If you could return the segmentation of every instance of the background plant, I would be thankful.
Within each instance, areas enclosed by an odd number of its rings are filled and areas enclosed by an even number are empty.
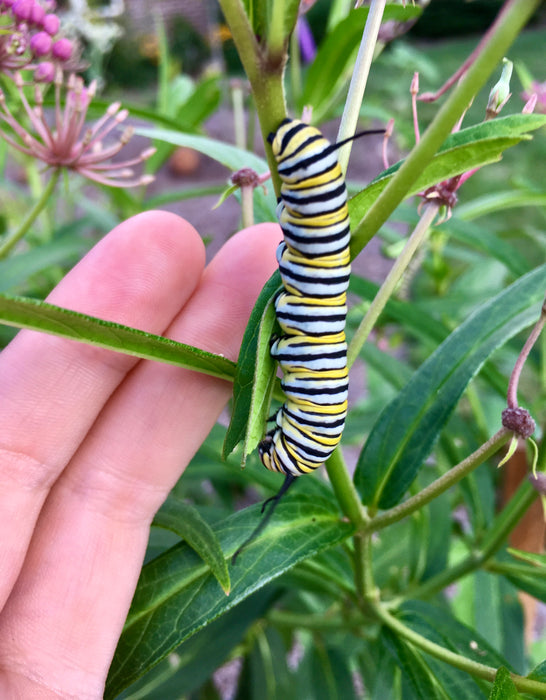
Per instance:
[[[512,45],[539,3],[508,1],[462,77],[441,104],[418,110],[427,127],[404,161],[391,166],[366,187],[351,182],[352,251],[356,255],[377,235],[397,262],[382,287],[355,273],[350,362],[366,370],[366,394],[353,404],[343,443],[358,454],[353,481],[340,449],[326,464],[329,480],[305,476],[278,509],[270,525],[231,568],[226,562],[257,524],[260,505],[233,512],[250,483],[269,496],[279,488],[279,479],[259,466],[254,450],[270,408],[261,400],[275,379],[268,362],[267,337],[273,321],[269,302],[279,284],[276,274],[267,284],[252,314],[237,365],[190,347],[12,295],[15,291],[38,297],[60,276],[65,266],[117,220],[158,203],[141,188],[136,194],[70,182],[27,228],[25,248],[19,242],[0,265],[0,316],[4,323],[58,333],[150,359],[168,361],[235,381],[233,415],[224,450],[227,455],[241,439],[249,456],[245,473],[239,470],[240,456],[220,460],[226,430],[218,425],[156,517],[149,554],[111,671],[106,697],[216,696],[209,676],[228,657],[243,659],[236,696],[431,698],[546,696],[545,644],[524,650],[518,589],[546,600],[545,556],[508,550],[506,540],[539,494],[526,479],[504,506],[497,508],[499,449],[510,441],[513,430],[500,426],[510,375],[529,329],[539,317],[545,287],[544,244],[543,183],[531,163],[540,162],[543,136],[508,152],[502,166],[485,167],[546,123],[540,114],[523,114],[515,96],[498,118],[484,123],[487,95],[498,79],[502,58],[525,52],[525,36]],[[351,9],[342,2],[332,3],[326,14],[324,35],[312,63],[305,69],[298,60],[298,2],[219,2],[252,89],[253,104],[263,136],[276,128],[288,109],[293,115],[310,102],[317,121],[343,112],[340,138],[353,132],[357,117],[395,116],[401,147],[413,145],[410,86],[397,76],[408,59],[432,78],[435,62],[416,54],[407,44],[383,53],[371,67],[371,96],[360,102],[381,19],[405,21],[416,18],[419,10],[373,1],[370,8]],[[207,78],[183,91],[171,72],[166,39],[159,31],[162,59],[157,106],[131,111],[152,124],[138,131],[153,138],[159,151],[146,162],[150,172],[161,165],[175,146],[189,146],[210,154],[233,171],[246,166],[261,174],[269,167],[260,156],[195,133],[218,104],[218,77]],[[541,338],[527,359],[518,398],[538,422],[538,470],[544,470],[544,342]],[[257,190],[244,218],[274,219],[274,193]],[[5,241],[11,239],[27,200],[27,189],[15,187],[14,205],[6,211]],[[23,161],[35,200],[40,203],[48,181],[34,160]],[[461,204],[429,196],[449,181]],[[409,196],[429,191],[420,212]],[[351,75],[356,75],[343,110],[340,99]],[[183,625],[173,629],[170,621],[184,609]],[[103,111],[108,104],[93,100],[86,109]],[[459,176],[480,169],[458,190]],[[461,130],[451,133],[472,101]],[[106,214],[97,217],[97,196]],[[56,207],[66,223],[59,230]],[[372,91],[375,71],[381,89]],[[367,39],[355,60],[364,31]]]

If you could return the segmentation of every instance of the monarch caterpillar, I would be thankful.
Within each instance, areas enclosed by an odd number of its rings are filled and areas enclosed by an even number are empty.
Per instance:
[[[331,145],[316,128],[297,120],[284,119],[276,132],[268,136],[282,184],[276,213],[285,238],[276,250],[283,287],[275,299],[276,316],[284,335],[272,338],[270,349],[272,357],[279,362],[283,375],[281,384],[287,399],[275,416],[276,425],[258,445],[261,461],[267,469],[283,473],[285,480],[278,494],[264,503],[263,510],[270,501],[274,505],[248,540],[237,551],[232,560],[265,526],[279,500],[298,476],[311,472],[325,462],[340,442],[347,412],[348,376],[345,325],[347,311],[346,296],[350,273],[350,233],[346,186],[336,152],[339,147],[353,138]]]
[[[260,458],[267,469],[284,473],[290,479],[314,470],[326,461],[341,439],[347,410],[348,376],[345,332],[346,296],[350,272],[349,240],[350,236],[346,186],[336,153],[337,145],[331,145],[317,129],[297,120],[285,120],[274,135],[269,136],[282,184],[277,214],[284,238],[276,251],[283,288],[275,300],[276,315],[284,335],[272,339],[271,356],[279,362],[284,375],[281,384],[287,399],[276,415],[276,425],[259,445]]]

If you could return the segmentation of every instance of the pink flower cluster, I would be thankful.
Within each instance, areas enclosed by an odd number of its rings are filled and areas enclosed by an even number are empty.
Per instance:
[[[100,184],[118,187],[131,187],[149,184],[154,178],[149,175],[136,176],[132,166],[140,165],[155,153],[155,148],[147,148],[132,158],[112,161],[130,140],[134,129],[128,125],[116,139],[114,132],[128,118],[128,113],[118,102],[109,106],[105,114],[92,125],[86,124],[87,110],[95,94],[96,82],[85,88],[82,78],[71,73],[66,80],[59,66],[54,81],[55,102],[53,120],[43,111],[43,91],[51,86],[34,85],[34,99],[30,102],[25,93],[23,78],[16,72],[14,80],[31,129],[26,129],[18,115],[12,114],[2,90],[0,90],[0,138],[21,152],[39,160],[56,169],[66,168]]]
[[[24,69],[34,69],[34,81],[43,82],[52,82],[55,76],[56,65],[63,64],[71,58],[73,50],[72,42],[66,38],[58,36],[61,21],[54,12],[55,4],[52,0],[0,0],[0,72],[12,72]]]

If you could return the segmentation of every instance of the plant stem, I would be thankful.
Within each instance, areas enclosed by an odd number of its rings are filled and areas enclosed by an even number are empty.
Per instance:
[[[543,329],[546,322],[546,298],[542,304],[540,317],[531,332],[515,364],[509,381],[507,397],[507,404],[509,408],[518,408],[517,391],[520,377],[522,370],[532,348],[539,337]]]
[[[499,431],[473,453],[418,493],[401,504],[369,520],[366,527],[367,532],[375,532],[404,518],[418,510],[455,484],[496,453],[501,446],[511,439],[512,432],[502,427]]]
[[[409,264],[415,252],[426,236],[438,211],[437,203],[426,204],[423,214],[405,245],[404,249],[397,259],[370,306],[354,335],[348,349],[348,367],[352,366],[376,322]]]
[[[241,211],[242,227],[246,228],[254,224],[254,214],[253,205],[254,187],[250,185],[245,185],[241,187]]]
[[[395,633],[428,654],[474,676],[493,682],[497,673],[497,669],[477,662],[443,647],[431,641],[409,628],[379,604],[373,606],[376,616]],[[519,691],[532,694],[537,697],[546,697],[546,684],[528,679],[512,673],[511,678]]]
[[[282,80],[284,69],[284,63],[281,59],[273,66],[268,65],[264,52],[256,40],[241,0],[218,0],[234,40],[239,56],[251,86],[264,142],[265,143],[270,132],[275,131],[286,114],[286,110]],[[267,146],[266,154],[276,194],[279,195],[280,183],[271,149]]]
[[[0,259],[5,258],[10,251],[27,232],[30,228],[40,213],[47,205],[61,173],[61,169],[55,169],[51,177],[43,191],[41,196],[22,223],[20,227],[4,240],[0,245]]]
[[[359,529],[367,523],[367,516],[351,479],[342,455],[341,449],[337,448],[332,454],[325,464],[327,472],[335,494],[342,511],[353,524]]]
[[[230,83],[233,111],[235,146],[241,149],[246,149],[246,136],[244,106],[243,84],[242,84],[241,80],[235,79]]]
[[[413,183],[432,159],[443,142],[477,93],[484,85],[534,11],[540,6],[540,0],[517,0],[517,2],[510,1],[501,12],[487,44],[483,46],[475,60],[422,136],[420,142],[412,150],[399,169],[353,232],[351,251],[353,258],[367,244],[406,195]]]
[[[385,6],[387,0],[372,0],[370,7],[351,80],[346,102],[339,129],[337,140],[338,142],[351,136],[355,133],[358,119],[367,82]],[[349,142],[339,150],[339,163],[345,175],[353,143]]]
[[[330,631],[346,631],[348,627],[352,629],[357,629],[366,623],[362,617],[356,617],[347,618],[341,615],[337,611],[334,615],[330,613],[308,614],[295,613],[290,611],[272,609],[268,614],[268,618],[273,624],[284,627],[288,627],[292,629],[306,629]]]

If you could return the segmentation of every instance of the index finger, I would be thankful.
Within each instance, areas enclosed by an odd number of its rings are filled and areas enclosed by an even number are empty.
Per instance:
[[[74,453],[113,391],[137,360],[131,357],[75,342],[30,331],[21,331],[0,356],[0,529],[3,534],[0,561],[0,608],[4,602],[18,573],[39,512],[50,488]],[[100,242],[53,291],[48,300],[58,305],[160,334],[192,294],[201,276],[204,265],[204,247],[200,237],[190,224],[177,216],[164,212],[147,212],[124,222]]]

